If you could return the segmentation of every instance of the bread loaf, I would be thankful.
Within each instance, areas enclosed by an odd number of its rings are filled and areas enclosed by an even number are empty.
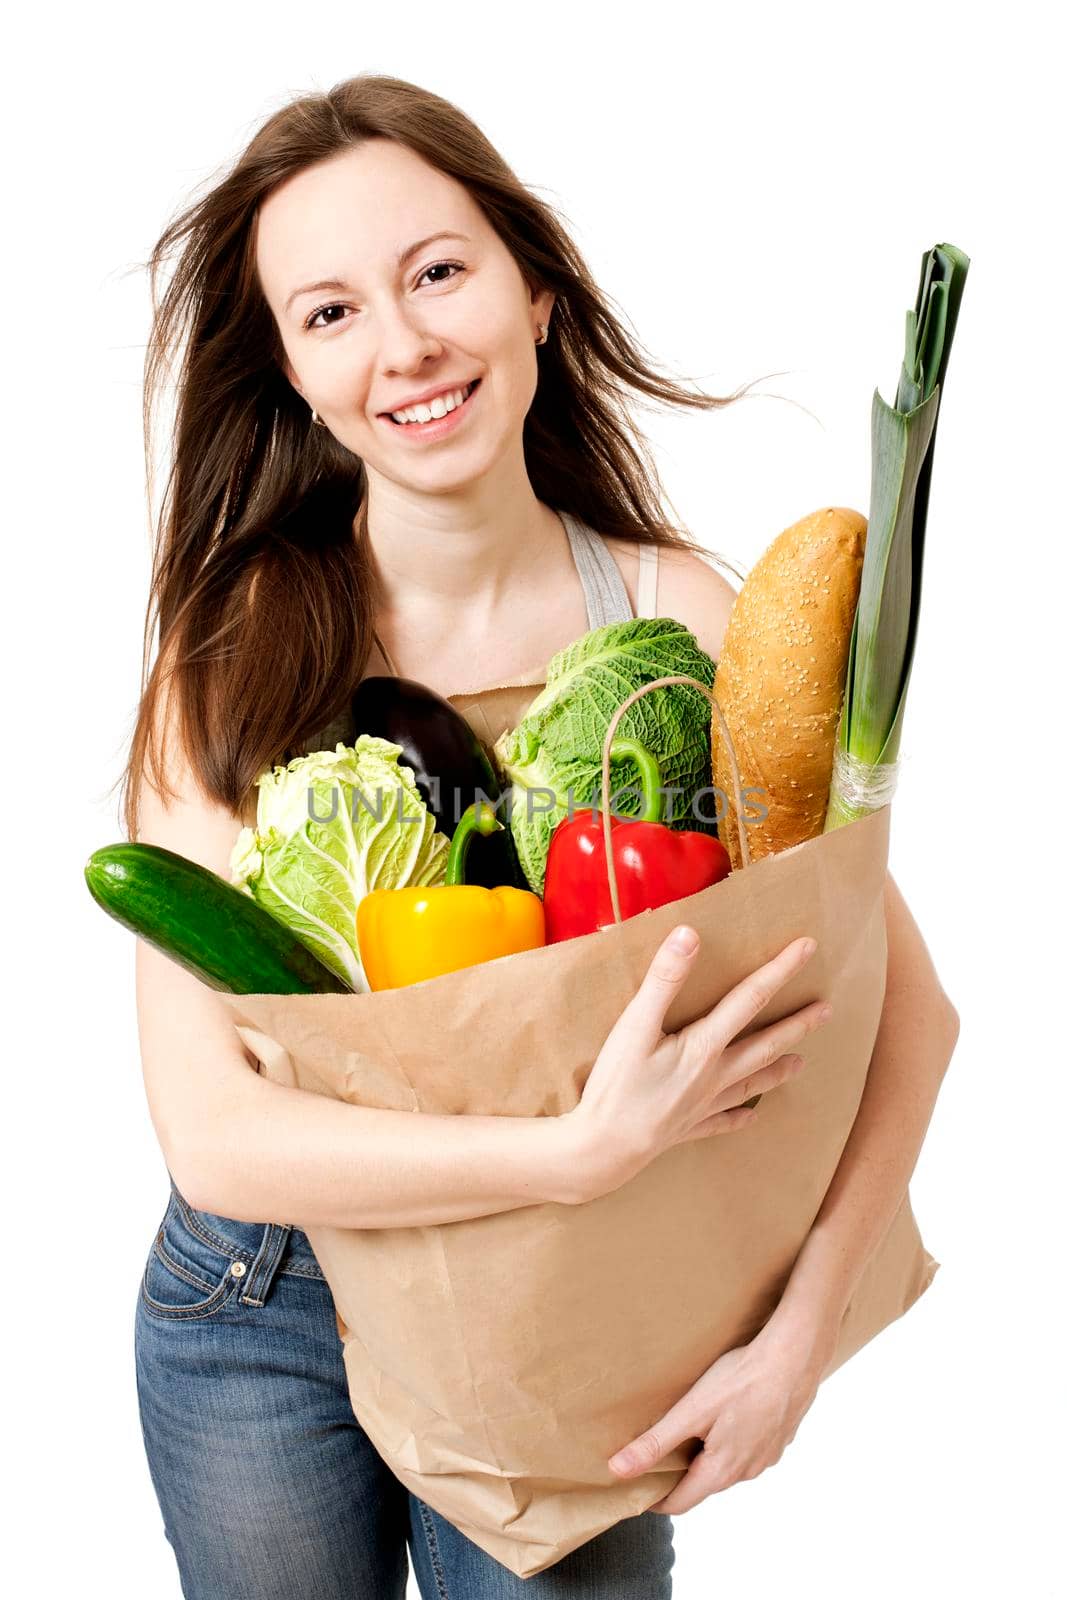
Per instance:
[[[830,507],[814,512],[779,535],[762,555],[741,587],[729,618],[714,684],[714,694],[723,711],[737,757],[742,789],[762,789],[746,806],[746,816],[752,816],[758,804],[767,808],[766,820],[747,823],[751,860],[781,851],[823,831],[854,616],[858,598],[867,526],[866,517],[848,508]],[[721,795],[719,833],[736,870],[741,860],[730,764],[717,717],[712,719],[712,776]]]

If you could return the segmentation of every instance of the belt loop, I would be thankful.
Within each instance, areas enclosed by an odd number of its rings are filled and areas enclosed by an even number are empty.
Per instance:
[[[291,1225],[278,1225],[269,1222],[265,1227],[262,1242],[250,1269],[245,1291],[240,1296],[242,1303],[258,1307],[264,1304],[272,1286],[292,1229]]]

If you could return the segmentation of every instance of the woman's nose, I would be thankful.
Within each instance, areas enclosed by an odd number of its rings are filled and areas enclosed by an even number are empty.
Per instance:
[[[393,305],[383,309],[379,316],[379,366],[385,374],[406,372],[422,364],[426,357],[439,354],[443,348],[441,340],[429,329],[415,312],[403,305]]]

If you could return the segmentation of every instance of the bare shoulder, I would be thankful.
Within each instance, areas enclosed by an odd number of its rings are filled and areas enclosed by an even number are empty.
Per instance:
[[[728,621],[738,593],[724,575],[712,564],[711,559],[685,549],[671,550],[660,549],[657,597],[657,613],[683,623],[696,637],[701,647],[713,661],[719,661]]]
[[[738,592],[723,574],[712,564],[711,559],[682,548],[659,548],[656,614],[679,621],[694,634],[703,650],[717,663],[720,657],[727,624]],[[612,538],[608,541],[618,561],[636,615],[639,547],[635,541]]]

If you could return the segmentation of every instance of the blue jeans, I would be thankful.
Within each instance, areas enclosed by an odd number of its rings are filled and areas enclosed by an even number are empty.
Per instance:
[[[410,1555],[422,1600],[579,1600],[663,1600],[671,1595],[674,1556],[672,1518],[650,1512],[624,1519],[539,1574],[521,1580],[403,1486],[381,1458],[352,1413],[332,1296],[304,1233],[288,1226],[239,1222],[191,1209],[172,1184],[171,1198],[147,1260],[135,1316],[136,1387],[148,1465],[186,1597],[202,1600],[405,1600]]]

